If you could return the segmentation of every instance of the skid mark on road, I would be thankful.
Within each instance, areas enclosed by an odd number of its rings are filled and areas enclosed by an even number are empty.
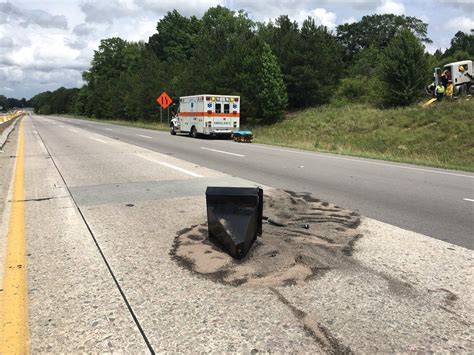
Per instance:
[[[17,158],[13,190],[12,202],[7,239],[6,259],[5,260],[3,284],[0,294],[0,353],[24,354],[28,353],[27,275],[26,260],[25,221],[24,174],[24,130],[22,121],[20,127]]]

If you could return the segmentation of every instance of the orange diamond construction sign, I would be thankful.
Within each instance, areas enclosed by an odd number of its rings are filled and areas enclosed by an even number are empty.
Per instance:
[[[156,100],[158,104],[160,104],[163,109],[165,109],[169,107],[172,103],[173,102],[169,95],[165,92],[163,92]]]

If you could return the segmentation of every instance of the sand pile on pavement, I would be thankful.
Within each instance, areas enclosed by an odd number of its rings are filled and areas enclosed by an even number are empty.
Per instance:
[[[264,197],[264,219],[262,236],[257,239],[246,257],[241,260],[234,259],[209,241],[206,222],[179,232],[170,253],[175,260],[185,267],[196,273],[223,283],[236,286],[263,287],[271,287],[283,285],[296,285],[315,277],[327,270],[347,264],[349,255],[351,255],[353,242],[360,237],[357,228],[361,220],[356,213],[313,198],[306,194],[299,194],[277,190],[268,190]]]

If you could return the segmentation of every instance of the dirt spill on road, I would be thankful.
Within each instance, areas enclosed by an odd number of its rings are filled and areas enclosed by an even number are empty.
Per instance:
[[[328,270],[348,265],[354,242],[361,236],[357,228],[360,223],[359,215],[353,212],[314,198],[307,194],[300,194],[278,190],[268,190],[264,198],[264,220],[262,236],[258,238],[246,257],[241,260],[235,260],[208,240],[206,223],[194,226],[179,233],[176,238],[170,254],[183,266],[198,274],[228,285],[248,287],[273,287],[285,285],[298,285],[322,274]]]

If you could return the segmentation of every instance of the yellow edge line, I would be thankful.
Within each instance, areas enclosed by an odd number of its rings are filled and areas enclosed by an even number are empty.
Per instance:
[[[27,290],[26,250],[25,229],[24,176],[24,133],[23,122],[20,123],[18,149],[14,181],[12,201],[7,239],[7,245],[2,290],[0,294],[0,354],[24,354],[28,353],[28,323]]]

